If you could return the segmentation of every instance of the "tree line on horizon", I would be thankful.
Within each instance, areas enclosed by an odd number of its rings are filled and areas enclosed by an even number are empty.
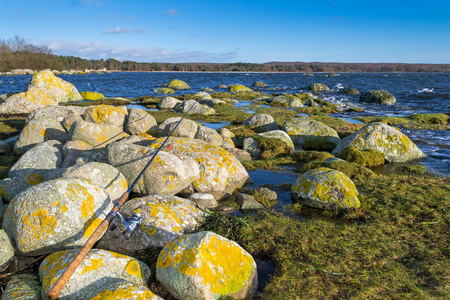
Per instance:
[[[110,70],[114,71],[155,72],[173,71],[184,72],[265,72],[269,73],[276,72],[324,72],[328,73],[341,72],[353,72],[357,73],[370,72],[450,72],[450,64],[418,64],[396,63],[341,63],[333,62],[329,63],[315,62],[308,63],[304,62],[279,62],[257,63],[171,63],[123,61],[111,58],[97,60],[93,59],[89,60],[73,56],[58,56],[53,54],[51,49],[45,46],[37,46],[27,43],[23,38],[16,36],[6,40],[0,38],[0,72],[6,72],[15,69],[24,69],[39,70],[43,69],[62,70]]]

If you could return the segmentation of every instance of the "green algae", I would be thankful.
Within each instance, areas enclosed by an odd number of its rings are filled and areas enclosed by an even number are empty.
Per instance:
[[[371,149],[359,150],[356,146],[351,146],[344,149],[344,150],[339,157],[349,162],[354,162],[361,166],[368,167],[382,165],[385,163],[384,154],[380,152]]]
[[[353,119],[365,122],[363,123],[380,122],[389,125],[401,125],[408,128],[413,129],[424,129],[443,130],[447,130],[449,129],[447,125],[449,117],[447,115],[438,113],[431,114],[415,114],[403,117],[382,116],[366,117],[356,117]]]
[[[253,138],[257,140],[259,144],[258,146],[261,150],[261,159],[270,159],[288,155],[292,153],[293,149],[283,141],[279,139],[275,138],[268,138],[257,135],[254,135]]]

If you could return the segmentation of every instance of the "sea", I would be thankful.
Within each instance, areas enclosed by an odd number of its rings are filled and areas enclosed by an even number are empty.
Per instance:
[[[230,85],[237,83],[250,86],[256,81],[261,81],[267,84],[267,88],[255,88],[255,90],[269,93],[295,93],[308,92],[307,88],[310,83],[323,83],[332,89],[317,96],[323,99],[339,105],[341,112],[329,116],[334,117],[357,123],[353,118],[361,116],[404,116],[420,113],[441,113],[450,115],[450,73],[349,73],[321,74],[316,73],[312,77],[302,73],[199,73],[177,72],[116,72],[118,73],[74,75],[57,75],[61,78],[74,84],[79,91],[88,91],[99,92],[108,97],[122,97],[130,99],[148,95],[155,95],[153,90],[158,87],[164,86],[173,79],[178,79],[184,81],[190,85],[192,89],[187,91],[177,91],[176,95],[201,91],[207,87],[220,91],[226,90],[215,88],[220,84]],[[427,156],[415,162],[423,165],[436,175],[450,177],[450,127],[446,130],[414,130],[401,128],[402,132],[408,136]],[[345,95],[340,92],[349,88],[358,89],[361,93],[372,90],[379,89],[388,91],[396,97],[397,101],[394,105],[384,105],[363,103],[358,101],[360,95]],[[25,91],[31,76],[23,75],[17,76],[0,76],[0,94]],[[275,178],[261,170],[249,174],[254,182],[259,183],[267,177]],[[399,164],[387,164],[376,172],[391,173],[398,169]],[[295,180],[296,174],[291,174],[288,170],[282,174],[275,176],[281,180]],[[345,112],[345,108],[362,107],[365,112]],[[222,126],[215,124],[214,129]]]

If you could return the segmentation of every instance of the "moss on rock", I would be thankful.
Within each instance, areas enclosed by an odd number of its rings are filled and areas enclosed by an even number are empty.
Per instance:
[[[359,150],[356,146],[350,146],[345,149],[339,156],[341,158],[346,160],[346,161],[358,163],[356,164],[367,167],[375,166],[379,165],[383,165],[385,161],[383,153],[372,149]]]

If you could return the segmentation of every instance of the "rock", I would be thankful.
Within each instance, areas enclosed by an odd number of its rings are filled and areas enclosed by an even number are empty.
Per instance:
[[[90,162],[95,162],[106,163],[108,162],[107,157],[107,151],[106,147],[102,148],[89,150],[83,152],[78,156],[76,160],[76,164],[79,165],[84,164]]]
[[[264,132],[273,130],[277,130],[279,129],[275,121],[271,115],[265,114],[256,114],[242,122],[242,125],[247,125],[252,127],[254,131],[259,132]]]
[[[38,144],[50,140],[56,140],[64,144],[70,139],[68,134],[59,121],[55,118],[40,118],[38,119],[32,119],[27,122],[24,128],[20,134],[18,139],[14,147],[14,151],[18,154],[22,154]]]
[[[330,90],[329,87],[324,84],[320,83],[313,83],[309,85],[307,89],[311,90],[313,92],[327,91]]]
[[[243,151],[248,152],[251,156],[252,159],[260,159],[262,150],[259,147],[259,142],[255,139],[251,137],[247,138],[246,137],[243,141]]]
[[[250,299],[257,289],[257,271],[256,264],[251,255],[249,254],[236,243],[211,232],[203,231],[195,234],[183,235],[170,242],[161,252],[157,260],[156,278],[173,296],[179,299],[218,299],[226,296],[236,299]]]
[[[357,196],[358,192],[353,182],[343,173],[339,171],[327,168],[317,168],[306,172],[297,178],[292,187],[291,191],[293,198],[307,206],[323,209],[339,208],[342,209],[352,208],[361,206]]]
[[[4,292],[1,298],[3,300],[11,300],[15,299],[26,300],[40,300],[40,293],[41,287],[38,276],[31,274],[18,274],[12,276],[8,281]]]
[[[99,148],[104,147],[109,144],[128,136],[127,134],[123,132],[122,128],[115,127],[110,125],[95,124],[90,122],[82,121],[78,121],[73,124],[69,132],[70,139],[73,141],[83,141],[91,145],[95,148]]]
[[[133,188],[132,191],[143,195],[153,194],[174,195],[190,185],[199,175],[199,168],[193,159],[179,154],[172,154],[161,150]],[[130,184],[136,179],[138,175],[147,164],[155,152],[154,150],[143,146],[128,144],[115,143],[109,146],[107,150],[107,156],[109,164],[116,167],[125,177]]]
[[[196,134],[194,137],[195,139],[199,139],[207,142],[212,144],[216,146],[222,146],[223,142],[223,138],[220,136],[216,130],[209,128],[205,126],[199,126],[197,130]]]
[[[145,133],[150,130],[153,131],[158,131],[158,126],[155,118],[151,115],[145,111],[140,109],[131,109],[129,112],[125,127],[126,132],[132,135],[137,135],[143,133]]]
[[[35,74],[28,85],[28,89],[35,87],[36,88],[44,92],[54,98],[57,102],[78,101],[84,100],[78,91],[74,86],[74,85],[55,76],[52,72],[47,70],[43,70]]]
[[[218,99],[200,99],[202,100],[198,100],[198,103],[206,105],[210,107],[213,107],[217,105],[222,105],[227,103],[228,102]]]
[[[67,117],[73,115],[82,115],[90,107],[72,106],[51,106],[47,107],[44,107],[36,109],[31,112],[27,118],[27,123],[33,120],[45,118],[52,118],[56,119],[61,122]]]
[[[160,129],[160,136],[168,136],[173,130],[172,136],[177,137],[185,137],[193,139],[197,133],[198,127],[197,123],[191,120],[187,119],[183,119],[179,125],[177,125],[181,119],[181,117],[175,117],[164,120],[166,121],[162,122],[159,127]]]
[[[342,92],[343,94],[352,95],[357,95],[361,93],[356,89],[352,88],[349,88],[347,89]]]
[[[312,99],[308,99],[305,103],[305,106],[312,107],[318,107],[321,106]]]
[[[252,92],[253,90],[248,87],[245,86],[241,84],[234,84],[230,86],[229,89],[230,92]]]
[[[10,201],[17,195],[31,186],[26,177],[22,177],[20,176],[18,177],[6,178],[1,181],[0,184],[0,197],[4,200],[8,202]]]
[[[235,189],[241,187],[249,177],[247,172],[240,162],[232,155],[222,148],[200,140],[191,140],[184,138],[170,137],[167,144],[173,145],[170,150],[165,150],[170,153],[187,156],[195,160],[198,165],[200,170],[200,174],[198,178],[194,180],[193,185],[195,192],[206,193],[210,193],[217,199],[222,199],[232,194]],[[160,146],[164,139],[160,138],[152,142],[151,146],[155,149]]]
[[[86,100],[99,100],[105,97],[103,94],[96,92],[85,91],[80,93],[83,99]]]
[[[191,114],[211,115],[215,114],[215,110],[207,105],[203,105],[194,100],[188,100],[179,104],[174,107],[175,112],[180,113],[185,113],[189,111],[188,115]]]
[[[228,148],[227,151],[235,157],[241,162],[250,161],[252,160],[251,154],[248,152],[244,150],[237,148]]]
[[[287,146],[288,147],[292,149],[292,153],[294,150],[294,146],[293,142],[291,138],[285,131],[279,130],[271,130],[273,131],[268,131],[263,133],[259,133],[258,136],[260,136],[264,138],[267,138],[278,139],[284,142]]]
[[[188,199],[194,202],[198,205],[203,208],[208,208],[210,209],[218,207],[218,203],[214,197],[213,195],[206,193],[196,193],[189,195]]]
[[[285,95],[278,95],[280,96],[276,96],[269,100],[272,105],[280,106],[285,107],[303,107],[303,105],[300,99],[294,96],[288,97]]]
[[[251,86],[252,87],[256,87],[260,88],[267,87],[267,84],[263,82],[259,81],[254,82]]]
[[[158,108],[161,109],[173,109],[177,104],[182,103],[182,101],[172,97],[169,96],[164,98],[158,103]]]
[[[90,299],[102,292],[112,284],[119,282],[122,283],[125,281],[141,286],[145,285],[150,278],[151,272],[148,266],[142,262],[131,257],[109,251],[98,249],[91,249],[87,255],[62,289],[58,299]],[[42,283],[42,298],[46,299],[46,294],[49,290],[56,282],[77,254],[79,250],[67,250],[54,253],[46,257],[42,262],[39,268],[39,273]]]
[[[77,178],[89,180],[93,184],[104,189],[107,194],[108,194],[110,199],[114,202],[118,201],[121,196],[128,190],[128,184],[126,179],[123,174],[119,172],[119,170],[112,166],[108,164],[96,162],[90,162],[88,163],[68,168],[67,170],[62,173],[62,178]]]
[[[123,129],[123,128],[127,114],[127,110],[126,106],[121,106],[117,107],[109,105],[99,105],[88,108],[83,115],[84,120],[90,122],[97,124],[105,125],[109,125]]]
[[[42,91],[36,88],[29,88],[27,92],[19,93],[15,94],[7,98],[0,106],[0,113],[10,114],[14,114],[29,113],[38,108],[46,106],[57,105],[58,103],[54,98]]]
[[[180,80],[174,79],[168,85],[167,83],[167,88],[170,88],[174,90],[187,90],[192,88],[185,82]]]
[[[239,193],[238,193],[236,198],[237,202],[240,206],[241,211],[251,211],[255,210],[264,209],[264,205],[255,200],[253,196],[247,194]]]
[[[370,123],[358,131],[342,139],[332,153],[337,156],[341,156],[347,147],[354,146],[361,150],[371,149],[383,153],[385,160],[389,162],[403,162],[424,157],[425,155],[410,139],[399,130],[383,123],[376,122],[374,123]]]
[[[167,196],[155,194],[140,198],[135,198],[126,202],[121,210],[121,214],[128,216],[135,212],[140,213],[143,218],[142,223],[127,242],[120,230],[108,231],[98,244],[100,248],[127,254],[135,254],[142,250],[158,248],[162,248],[175,238],[183,234],[193,232],[199,225],[205,216],[205,213],[199,209],[194,202],[186,199],[174,196]]]
[[[64,160],[61,166],[61,167],[65,168],[70,167],[76,164],[76,161],[80,154],[84,152],[85,151],[90,150],[94,147],[93,146],[83,141],[69,141],[63,146],[63,150]]]
[[[4,141],[0,141],[0,154],[3,155],[7,155],[13,152],[13,147],[11,147],[11,145]]]
[[[175,93],[175,91],[173,89],[169,88],[157,88],[153,90],[154,93],[167,95],[171,95]]]
[[[144,285],[138,285],[128,281],[124,280],[119,280],[107,284],[101,287],[102,289],[98,294],[92,293],[92,299],[101,300],[111,300],[134,299],[157,300],[164,300],[155,294]]]
[[[206,87],[205,88],[204,87],[202,91],[205,92],[214,92],[214,90],[212,88]]]
[[[80,115],[72,115],[65,117],[62,122],[62,124],[66,131],[68,132],[73,124],[74,123],[78,121],[84,121],[83,117]]]
[[[364,102],[382,104],[395,104],[396,102],[396,98],[390,93],[384,90],[373,90],[362,94],[361,95],[359,99],[360,102]]]
[[[0,272],[2,272],[8,267],[11,260],[13,259],[14,255],[14,248],[8,236],[4,230],[0,229]],[[2,209],[2,206],[0,206],[0,209]]]
[[[286,122],[281,129],[289,134],[294,144],[309,150],[331,150],[335,148],[340,139],[336,131],[323,123],[318,121],[303,117],[294,117]]]
[[[228,85],[223,84],[219,84],[216,88],[221,89],[228,89],[229,88]]]
[[[44,182],[29,188],[15,197],[8,206],[3,223],[3,228],[13,240],[18,254],[26,256],[33,256],[50,253],[67,248],[80,247],[84,244],[112,208],[112,203],[103,189],[91,184],[85,180],[68,178]]]
[[[212,98],[212,96],[208,93],[204,91],[200,92],[198,92],[193,95],[192,97],[198,97],[200,101],[201,100],[211,100]]]

